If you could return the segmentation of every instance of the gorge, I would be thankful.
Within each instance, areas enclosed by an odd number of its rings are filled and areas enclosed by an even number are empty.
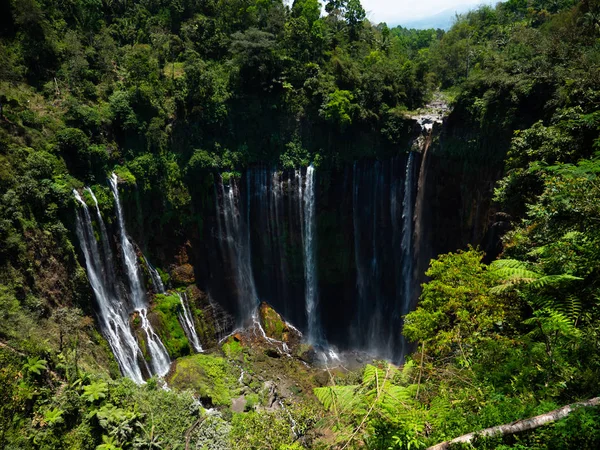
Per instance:
[[[447,133],[436,120],[436,148],[430,150],[433,130],[432,124],[422,127],[416,119],[413,147],[418,149],[389,159],[358,161],[335,170],[320,170],[310,165],[302,169],[290,170],[261,166],[251,167],[239,173],[214,173],[211,201],[207,202],[204,235],[199,243],[205,250],[191,262],[207,270],[195,277],[197,285],[230,317],[237,328],[253,326],[261,302],[267,302],[291,325],[303,333],[305,342],[324,350],[359,351],[400,363],[411,349],[402,335],[402,318],[414,308],[423,278],[416,270],[427,262],[415,260],[416,255],[431,255],[442,250],[434,237],[422,231],[432,226],[422,221],[436,215],[427,205],[416,208],[417,199],[438,188],[429,184],[436,176],[428,173],[421,150],[432,151],[431,160],[444,151],[438,142]],[[119,363],[124,374],[139,382],[141,373],[166,375],[171,359],[148,318],[147,288],[158,294],[167,294],[159,273],[134,246],[127,234],[117,175],[113,173],[108,181],[114,199],[117,235],[109,237],[96,203],[96,219],[105,261],[99,277],[111,276],[105,282],[117,286],[111,246],[120,247],[121,288],[129,289],[125,296],[113,294],[113,301],[120,297],[122,314],[134,313],[141,321],[144,338],[131,352],[139,356],[143,346],[148,367],[133,367],[120,358]],[[189,308],[186,292],[176,292],[180,305],[178,318],[193,350],[197,352],[235,329],[226,325],[216,325],[222,332],[201,343]],[[103,293],[111,288],[105,285],[96,288],[95,262],[89,262],[88,274],[99,304],[105,302]],[[331,277],[322,267],[330,267],[329,250],[343,257],[337,277]],[[80,236],[82,250],[98,248],[98,242],[90,242],[91,231]],[[123,343],[119,342],[118,353],[133,338],[130,332]],[[102,321],[108,320],[102,308],[97,309]],[[147,281],[142,278],[140,265],[144,265]],[[462,233],[470,239],[472,231],[466,228]],[[113,330],[104,328],[109,341]],[[455,216],[461,215],[463,207],[453,212]],[[182,236],[182,243],[189,242],[189,236]],[[85,189],[94,200],[92,189]],[[482,236],[484,230],[472,230]],[[77,192],[78,203],[84,203]],[[78,212],[78,228],[82,219]],[[416,234],[424,236],[417,242]]]
[[[596,0],[507,0],[461,14],[449,30],[418,30],[374,22],[359,0],[25,0],[0,2],[0,448],[10,450],[303,450],[468,448],[513,450],[600,449],[600,200],[600,2]]]

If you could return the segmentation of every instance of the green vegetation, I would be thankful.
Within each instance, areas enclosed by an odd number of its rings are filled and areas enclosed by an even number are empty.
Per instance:
[[[227,358],[233,359],[237,359],[243,352],[243,347],[241,343],[232,336],[226,340],[226,342],[222,345],[222,349]]]
[[[172,359],[191,354],[191,350],[189,342],[179,321],[178,315],[181,311],[181,303],[179,298],[176,294],[172,295],[167,295],[159,294],[154,297],[155,304],[152,310],[160,320],[161,326],[157,327],[156,330],[167,350]]]
[[[327,0],[323,6],[316,0],[233,0],[173,1],[11,0],[0,6],[0,445],[8,449],[184,449],[187,436],[200,448],[267,449],[334,448],[419,449],[468,433],[540,414],[599,394],[600,376],[600,5],[598,0],[510,0],[467,13],[449,30],[410,30],[369,23],[359,0]],[[307,369],[296,358],[277,357],[230,337],[221,347],[223,354],[193,354],[177,317],[180,306],[177,295],[157,295],[149,316],[175,362],[165,391],[154,378],[141,386],[121,377],[109,347],[94,325],[92,294],[76,250],[72,190],[92,185],[103,213],[115,206],[104,179],[113,170],[121,180],[127,218],[140,248],[164,235],[165,248],[173,238],[204,230],[203,207],[212,200],[214,175],[221,171],[225,183],[252,164],[280,165],[285,170],[314,164],[327,170],[359,159],[392,157],[409,149],[412,111],[422,108],[438,89],[451,101],[452,112],[431,150],[470,174],[495,173],[494,206],[512,226],[503,238],[501,259],[490,261],[476,248],[458,250],[431,260],[418,308],[406,316],[402,332],[415,343],[415,351],[401,368],[377,361],[356,373]],[[564,420],[519,434],[474,439],[472,447],[511,449],[600,448],[600,408],[580,408]],[[332,264],[319,268],[320,278],[342,278],[352,270],[351,256],[337,251],[333,240],[318,252]],[[194,268],[186,259],[168,274],[159,269],[162,281],[184,286],[195,282]],[[215,343],[215,330],[194,298],[191,305],[203,342]],[[269,335],[284,340],[286,323],[270,308],[262,324]],[[338,219],[328,211],[318,218],[323,230],[339,230]],[[220,412],[205,418],[194,395]],[[300,345],[297,355],[309,355],[312,348]]]
[[[472,249],[440,256],[431,262],[418,307],[405,318],[404,334],[416,343],[416,351],[400,372],[384,364],[377,369],[377,384],[369,384],[371,369],[365,370],[363,382],[319,388],[315,391],[323,405],[335,415],[336,442],[353,447],[382,448],[422,448],[474,431],[547,412],[565,404],[597,396],[600,371],[598,363],[599,225],[600,124],[597,113],[600,84],[597,78],[600,30],[598,21],[600,6],[596,1],[531,2],[507,1],[493,8],[485,6],[462,17],[451,30],[427,45],[431,67],[436,67],[442,88],[452,88],[454,110],[450,116],[454,134],[444,136],[443,151],[467,165],[501,165],[505,160],[505,171],[495,190],[496,207],[511,215],[513,229],[504,236],[502,259],[485,265],[482,252]],[[584,409],[559,422],[524,433],[474,440],[473,447],[510,449],[597,448],[598,408]]]
[[[201,398],[216,406],[227,406],[231,405],[232,394],[233,396],[239,388],[236,375],[234,372],[235,368],[229,365],[225,359],[211,355],[196,354],[192,356],[181,358],[177,360],[168,381],[172,386],[192,390]]]

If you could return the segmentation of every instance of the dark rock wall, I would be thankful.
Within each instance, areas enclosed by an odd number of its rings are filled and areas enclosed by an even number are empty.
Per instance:
[[[410,302],[414,308],[429,260],[439,254],[473,245],[483,245],[491,254],[498,251],[498,239],[504,228],[496,222],[492,203],[493,187],[502,170],[501,160],[469,156],[470,149],[460,152],[461,127],[436,125],[415,163],[414,201],[415,205],[413,296]],[[318,291],[321,319],[327,339],[341,348],[351,346],[367,347],[373,330],[359,324],[369,322],[363,316],[372,314],[358,294],[353,215],[353,191],[355,168],[350,163],[333,168],[317,170],[316,189]],[[140,225],[131,229],[133,237],[143,243],[155,265],[171,271],[173,280],[185,284],[193,282],[226,314],[235,316],[237,311],[231,262],[219,246],[216,205],[217,190],[212,183],[203,182],[209,188],[194,201],[194,208],[203,221],[182,226],[174,217],[166,224],[139,224],[134,210],[140,207],[161,208],[159,200],[140,200],[135,192],[127,195],[127,219]],[[284,318],[303,330],[307,327],[304,306],[303,257],[297,205],[288,199],[292,192],[282,192],[284,209],[278,211],[278,236],[274,236],[273,215],[259,195],[247,196],[248,176],[256,177],[264,167],[244,172],[239,184],[243,201],[250,201],[250,224],[252,264],[259,299],[269,302]],[[382,303],[374,307],[382,309],[382,329],[387,333],[401,333],[399,322],[389,317],[397,312],[400,261],[388,209],[369,204],[368,193],[359,195],[366,209],[360,213],[363,221],[374,211],[373,225],[362,224],[357,246],[365,259],[373,253],[372,243],[376,242],[380,271],[376,288],[381,298],[369,292],[367,302]],[[389,204],[391,184],[397,176],[403,182],[406,153],[402,152],[395,158],[361,160],[355,163],[362,170],[368,172],[378,165],[383,175],[379,194],[371,197],[382,204]],[[287,180],[295,175],[284,171],[279,176]],[[400,341],[395,337],[390,340],[392,347],[399,347]],[[181,264],[181,248],[186,250],[186,262]],[[217,177],[208,173],[212,181]]]

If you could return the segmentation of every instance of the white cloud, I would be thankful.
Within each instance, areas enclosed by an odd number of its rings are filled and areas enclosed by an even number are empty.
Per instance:
[[[406,0],[361,0],[362,5],[365,10],[370,21],[376,23],[385,22],[389,24],[394,24],[432,16],[446,10],[459,9],[466,6],[477,6],[483,3],[490,4],[497,3],[493,0],[428,0],[424,1]]]

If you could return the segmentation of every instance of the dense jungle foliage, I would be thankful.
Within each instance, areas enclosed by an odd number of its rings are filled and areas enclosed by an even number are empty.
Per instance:
[[[462,15],[449,31],[394,28],[369,22],[359,0],[295,0],[290,6],[279,0],[13,0],[0,3],[0,449],[169,449],[194,447],[200,449],[421,448],[474,431],[528,417],[599,395],[600,377],[600,4],[598,0],[511,0]],[[216,355],[196,355],[181,359],[173,375],[174,390],[164,390],[155,378],[140,386],[121,376],[108,346],[96,328],[87,278],[75,246],[72,189],[92,185],[103,210],[113,209],[105,177],[112,170],[146,197],[159,197],[163,207],[148,220],[201,224],[200,209],[214,170],[233,171],[261,161],[287,168],[312,164],[332,167],[354,159],[388,156],[407,149],[411,112],[425,105],[439,89],[454,109],[447,120],[461,132],[447,139],[441,150],[475,168],[484,161],[504,161],[504,173],[495,190],[495,208],[511,222],[500,259],[487,265],[477,248],[461,249],[431,261],[418,308],[406,317],[403,333],[414,342],[416,351],[400,369],[384,362],[366,366],[360,373],[325,372],[325,378],[280,360],[276,373],[298,378],[293,388],[303,401],[271,411],[268,392],[254,378],[265,358],[231,340]],[[543,449],[600,447],[600,408],[581,408],[564,420],[525,433],[475,440],[476,448]],[[221,413],[207,416],[194,397],[208,399]],[[244,412],[233,412],[229,407],[243,389],[246,393]],[[178,383],[186,366],[195,366],[202,377]]]

